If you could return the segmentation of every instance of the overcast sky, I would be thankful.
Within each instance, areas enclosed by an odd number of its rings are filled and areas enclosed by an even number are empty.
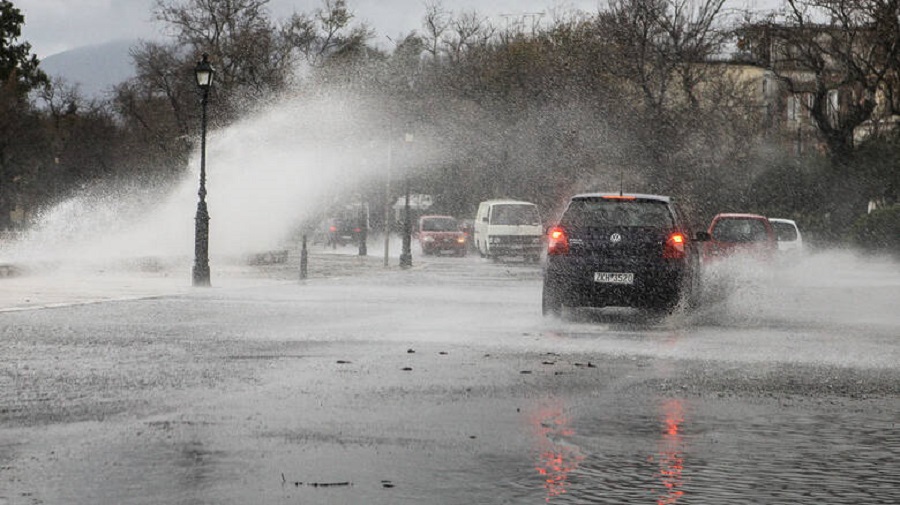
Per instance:
[[[159,24],[153,21],[151,11],[155,0],[12,0],[13,4],[24,14],[25,20],[20,41],[29,42],[34,53],[40,58],[78,47],[122,39],[151,39],[161,36]],[[348,0],[349,7],[356,13],[357,20],[366,22],[376,30],[379,38],[393,37],[420,28],[425,9],[425,0]],[[476,10],[482,14],[493,17],[497,24],[503,23],[503,14],[519,15],[544,11],[548,14],[555,9],[577,9],[594,13],[600,5],[605,5],[605,0],[442,0],[446,9],[458,12]],[[309,12],[323,4],[320,0],[271,0],[268,5],[273,19],[282,19],[294,12]]]

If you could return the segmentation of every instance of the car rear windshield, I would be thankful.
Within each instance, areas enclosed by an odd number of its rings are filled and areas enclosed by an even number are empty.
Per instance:
[[[490,224],[501,225],[540,225],[540,219],[536,206],[524,204],[499,204],[492,207],[490,219]]]
[[[674,219],[667,202],[656,200],[590,198],[588,199],[578,199],[571,201],[561,220],[561,225],[575,227],[631,227],[670,228],[674,226]]]
[[[458,231],[458,225],[456,220],[452,218],[430,218],[422,220],[421,230],[431,232],[441,232]]]
[[[725,242],[754,242],[768,240],[767,231],[764,222],[759,219],[737,218],[725,218],[717,221],[712,232],[712,238],[718,241]]]
[[[772,224],[778,241],[796,241],[798,237],[796,228],[790,223],[779,222],[773,221]]]

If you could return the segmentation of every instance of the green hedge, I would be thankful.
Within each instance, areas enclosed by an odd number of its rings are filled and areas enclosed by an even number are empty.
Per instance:
[[[856,244],[866,251],[878,253],[887,253],[900,258],[900,204],[895,204],[890,207],[878,209],[858,219],[854,224],[853,233]]]

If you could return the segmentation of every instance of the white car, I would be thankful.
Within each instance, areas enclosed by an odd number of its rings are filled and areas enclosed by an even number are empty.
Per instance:
[[[803,242],[802,235],[794,220],[779,218],[768,218],[774,229],[777,241],[777,246],[779,253],[784,253],[796,255],[803,251]]]

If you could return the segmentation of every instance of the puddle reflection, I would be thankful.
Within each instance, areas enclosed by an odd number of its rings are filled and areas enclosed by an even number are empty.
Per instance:
[[[685,443],[682,431],[684,423],[684,411],[682,401],[678,399],[671,399],[664,402],[661,406],[661,412],[664,424],[660,438],[658,451],[656,456],[659,468],[659,478],[663,487],[662,491],[657,500],[657,505],[673,505],[684,495],[683,485],[684,455]]]
[[[538,456],[535,469],[543,480],[543,486],[546,492],[546,499],[548,503],[554,498],[566,493],[570,485],[569,476],[578,468],[584,457],[579,447],[566,442],[565,437],[572,437],[575,433],[571,426],[571,420],[565,413],[564,405],[560,402],[553,402],[539,407],[529,416],[529,423],[535,433],[536,437]]]

